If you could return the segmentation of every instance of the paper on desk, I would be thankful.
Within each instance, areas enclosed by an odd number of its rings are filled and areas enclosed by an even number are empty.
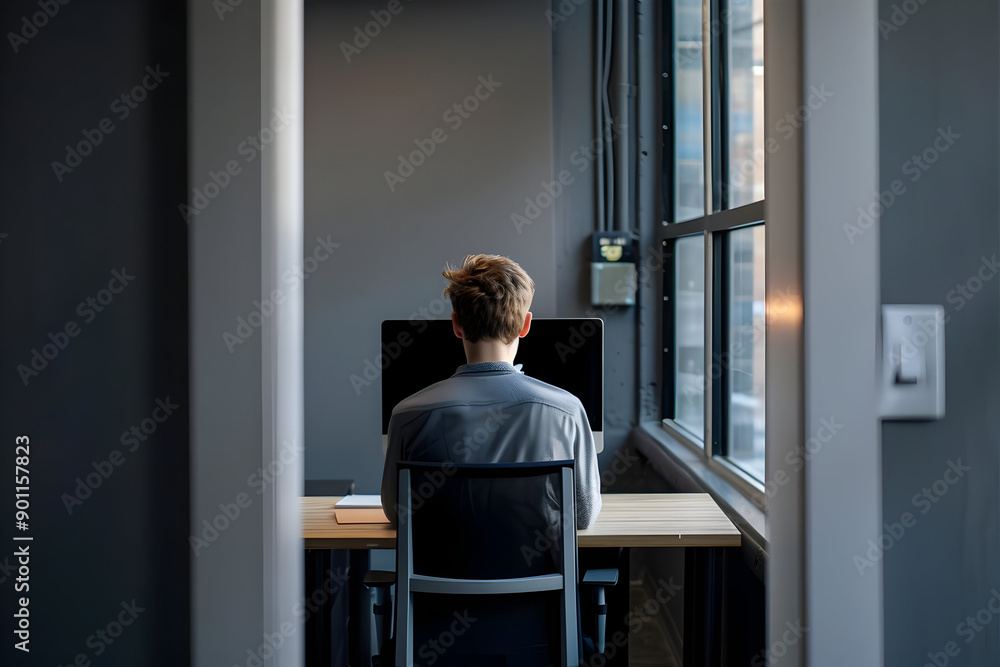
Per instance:
[[[337,522],[341,524],[358,523],[389,523],[381,504],[380,495],[349,495],[337,502],[334,507],[334,512]]]
[[[356,494],[345,496],[335,504],[335,509],[354,508],[382,508],[380,495],[362,495]]]

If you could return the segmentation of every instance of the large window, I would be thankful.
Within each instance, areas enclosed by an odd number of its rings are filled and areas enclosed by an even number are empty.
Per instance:
[[[765,231],[763,210],[765,139],[763,109],[763,0],[674,0],[665,20],[663,59],[664,103],[664,219],[662,237],[664,253],[664,425],[749,482],[764,480]]]
[[[701,217],[705,209],[704,113],[704,92],[701,0],[688,0],[676,3],[674,18],[675,37],[670,48],[673,67],[673,104],[676,123],[673,134],[675,147],[673,153],[674,166],[675,220],[680,221]]]

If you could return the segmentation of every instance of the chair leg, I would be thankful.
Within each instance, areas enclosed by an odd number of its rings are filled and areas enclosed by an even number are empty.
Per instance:
[[[607,607],[605,595],[605,586],[597,586],[595,589],[595,602],[597,610],[597,625],[595,643],[595,649],[598,654],[603,654],[605,650]]]
[[[389,638],[391,634],[391,604],[386,602],[389,591],[387,587],[380,587],[375,589],[375,601],[373,605],[373,614],[375,618],[376,634],[377,646],[381,649]]]

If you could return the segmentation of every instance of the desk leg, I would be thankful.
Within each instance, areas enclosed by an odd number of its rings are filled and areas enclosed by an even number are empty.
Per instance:
[[[723,566],[724,550],[716,547],[686,548],[685,562],[684,644],[683,649],[685,667],[718,667],[721,663],[721,620],[723,584]]]
[[[330,626],[332,607],[332,600],[327,600],[325,604],[318,605],[315,611],[310,611],[306,619],[305,632],[305,666],[310,667],[332,667],[332,652]],[[326,574],[330,570],[331,560],[331,551],[323,549],[306,549],[305,554],[305,599],[309,600],[314,592],[322,587]]]
[[[619,570],[619,579],[617,584],[607,589],[607,604],[609,612],[607,619],[605,655],[612,653],[611,644],[615,644],[614,654],[607,660],[606,667],[629,667],[629,647],[627,638],[629,633],[628,620],[631,609],[630,602],[630,551],[629,547],[623,547],[616,566]]]
[[[367,667],[371,665],[371,643],[372,605],[370,592],[363,586],[364,579],[370,568],[370,552],[366,549],[354,549],[349,551],[349,598],[348,643],[349,665],[353,667]]]
[[[323,549],[305,549],[305,587],[303,598],[306,610],[305,625],[305,667],[348,667],[347,628],[349,616],[347,586],[341,586],[342,576],[348,569],[348,552]]]

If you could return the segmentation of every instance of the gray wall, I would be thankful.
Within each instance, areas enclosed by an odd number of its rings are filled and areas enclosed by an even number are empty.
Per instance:
[[[0,53],[0,283],[0,440],[3,452],[0,495],[4,499],[0,546],[0,665],[73,665],[78,656],[103,666],[187,664],[190,645],[188,515],[188,321],[186,229],[175,211],[186,190],[186,12],[183,4],[153,2],[46,4],[56,15],[47,18],[36,1],[0,2],[4,40]],[[28,530],[14,531],[14,444],[18,434],[30,437]],[[71,172],[57,178],[50,163],[66,161],[67,147],[95,136],[103,118],[113,127]],[[19,597],[29,598],[30,654],[14,649],[14,605]],[[110,105],[147,77],[146,66],[158,66],[163,77],[133,109]],[[54,357],[25,385],[16,366],[31,363],[33,348]],[[134,600],[133,619],[108,643],[98,637]],[[155,415],[166,418],[139,442],[126,432]],[[18,582],[17,546],[29,546],[30,581]],[[135,277],[115,295],[107,291],[113,270]],[[7,35],[24,31],[29,40],[13,50]],[[157,399],[175,405],[168,417],[156,406]],[[50,334],[62,343],[57,355],[52,352]],[[87,307],[86,298],[102,299],[104,306]],[[12,542],[14,532],[33,541]],[[25,29],[22,19],[43,24]]]
[[[516,259],[537,282],[532,311],[538,317],[585,315],[589,234],[593,227],[593,170],[568,164],[572,152],[593,139],[590,71],[592,6],[586,2],[553,32],[545,15],[550,3],[539,0],[500,3],[439,1],[401,4],[402,10],[347,62],[342,43],[350,44],[378,7],[368,2],[306,2],[306,191],[306,253],[323,237],[341,245],[334,256],[311,273],[305,288],[306,408],[306,478],[354,478],[360,492],[376,492],[382,472],[380,381],[355,389],[349,376],[363,374],[366,360],[377,361],[381,320],[407,317],[423,308],[435,318],[448,318],[450,304],[443,299],[441,269],[472,252],[500,253]],[[602,314],[608,323],[607,460],[634,421],[634,331],[629,310]],[[573,182],[539,218],[518,232],[511,219],[562,169],[572,169]],[[391,192],[383,172],[398,169],[398,155],[411,153],[437,127],[448,139]],[[448,108],[475,92],[478,77],[491,75],[502,84],[457,128],[442,117]],[[553,57],[563,77],[553,78]]]
[[[244,493],[252,502],[195,555],[192,550],[192,663],[198,665],[247,664],[248,650],[258,653],[262,640],[263,501],[257,486],[248,482],[262,467],[262,337],[259,328],[229,351],[222,334],[236,332],[237,318],[247,318],[261,294],[261,158],[239,153],[239,146],[250,136],[261,133],[261,3],[247,0],[220,19],[211,3],[189,2],[191,81],[189,187],[203,190],[210,181],[209,171],[222,171],[230,160],[237,161],[241,170],[190,223],[192,446],[191,475],[191,531],[200,538],[210,535],[202,522],[215,522],[222,513],[219,505],[233,505]],[[225,516],[217,525],[226,526]]]
[[[998,251],[998,64],[998,10],[996,2],[925,3],[913,14],[893,17],[894,2],[879,2],[880,18],[889,26],[880,37],[880,190],[899,180],[907,190],[883,213],[881,226],[882,302],[943,304],[946,312],[946,418],[932,422],[883,422],[883,522],[896,523],[908,511],[916,520],[884,553],[885,665],[922,665],[952,642],[959,655],[947,657],[949,665],[984,665],[1000,663],[997,615],[978,633],[965,620],[985,608],[1000,583],[1000,553],[998,549],[998,468],[1000,376],[1000,284],[995,269],[982,269],[983,259],[994,260]],[[907,168],[906,163],[932,146],[940,128],[950,128],[960,136],[926,170]],[[944,478],[950,460],[971,468],[954,485],[938,484],[938,491],[948,490],[936,503],[914,497]],[[959,295],[958,284],[978,288],[970,300]]]

